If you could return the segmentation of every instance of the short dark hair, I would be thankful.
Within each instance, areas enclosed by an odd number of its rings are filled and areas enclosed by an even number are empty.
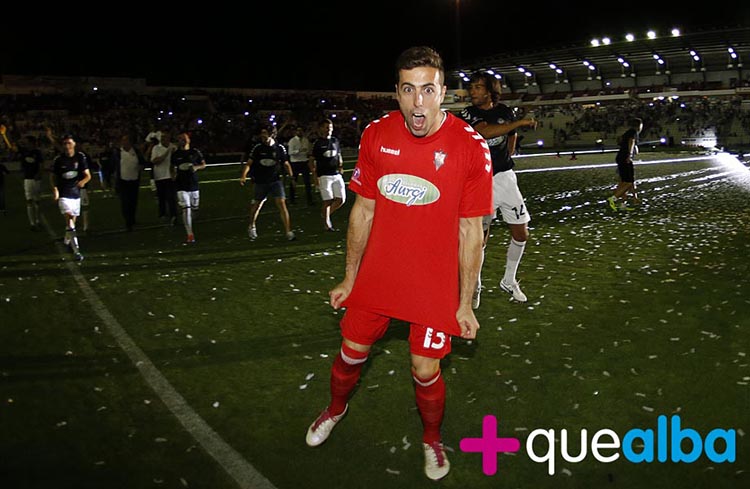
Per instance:
[[[408,70],[420,67],[430,67],[438,69],[444,76],[444,67],[442,58],[438,52],[431,47],[423,46],[418,46],[409,48],[401,53],[397,59],[396,64],[396,80],[399,80],[399,72],[402,70]]]
[[[470,77],[470,84],[482,81],[490,94],[493,104],[500,103],[501,88],[500,81],[493,75],[485,71],[476,71]]]
[[[61,141],[66,141],[64,140],[69,139],[75,142],[76,140],[76,139],[72,133],[67,133],[62,136]]]

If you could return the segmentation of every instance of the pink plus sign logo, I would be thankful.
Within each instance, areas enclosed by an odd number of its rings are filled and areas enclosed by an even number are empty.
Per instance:
[[[463,438],[460,442],[460,449],[464,452],[482,452],[482,465],[484,474],[490,476],[494,475],[497,471],[497,454],[501,452],[517,452],[520,448],[520,441],[516,438],[498,438],[497,433],[497,420],[493,415],[488,415],[483,418],[483,433],[481,438]]]

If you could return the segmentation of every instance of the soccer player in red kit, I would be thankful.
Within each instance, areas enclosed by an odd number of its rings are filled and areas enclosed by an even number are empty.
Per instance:
[[[332,366],[329,404],[308,429],[306,443],[315,447],[324,442],[347,411],[349,397],[357,382],[372,345],[385,334],[392,317],[410,323],[409,341],[417,407],[422,421],[426,476],[435,480],[445,477],[450,468],[441,439],[441,428],[445,402],[445,387],[439,363],[451,350],[451,336],[475,338],[479,326],[471,305],[480,265],[483,238],[482,216],[492,211],[492,165],[488,147],[483,137],[463,121],[440,109],[446,91],[442,58],[429,47],[414,47],[402,52],[396,63],[398,81],[396,89],[399,108],[370,123],[362,134],[358,161],[348,187],[358,195],[350,213],[347,241],[345,279],[329,292],[332,308],[347,307],[341,322],[342,347]]]

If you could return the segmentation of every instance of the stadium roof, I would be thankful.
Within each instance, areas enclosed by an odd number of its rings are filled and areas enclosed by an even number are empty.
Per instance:
[[[608,45],[600,41],[597,47],[590,42],[530,51],[506,52],[465,63],[458,69],[450,70],[450,76],[456,80],[461,72],[468,75],[477,70],[491,70],[502,77],[503,83],[514,91],[525,86],[526,82],[544,85],[567,80],[572,82],[587,80],[599,76],[603,79],[637,76],[734,70],[750,70],[750,27],[732,27],[719,30],[681,33],[677,36],[670,35],[650,39],[644,35],[631,41],[625,40],[625,32],[620,39],[612,38]],[[732,59],[730,48],[737,55]]]

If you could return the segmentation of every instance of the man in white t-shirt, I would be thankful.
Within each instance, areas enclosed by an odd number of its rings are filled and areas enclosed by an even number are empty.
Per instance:
[[[311,143],[304,134],[304,128],[298,125],[295,131],[295,136],[290,139],[288,143],[289,153],[289,158],[293,173],[290,183],[289,201],[294,204],[296,200],[296,184],[298,175],[302,175],[308,205],[313,205],[312,186],[310,170],[308,164],[309,154],[311,150]]]
[[[161,132],[161,138],[156,138],[158,142],[152,147],[150,155],[153,171],[153,178],[155,182],[158,204],[159,214],[159,218],[164,221],[169,220],[170,225],[174,225],[177,217],[176,190],[171,171],[171,156],[176,147],[171,141],[171,136],[169,132]]]
[[[117,191],[120,197],[121,203],[121,210],[124,218],[127,231],[132,231],[135,225],[141,172],[146,163],[141,152],[132,143],[130,136],[126,134],[121,137],[120,147],[114,150],[112,158],[117,176]]]

